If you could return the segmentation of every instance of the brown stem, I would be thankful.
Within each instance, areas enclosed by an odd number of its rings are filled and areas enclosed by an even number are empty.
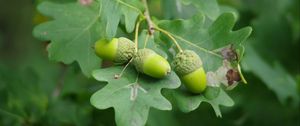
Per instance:
[[[148,30],[150,35],[153,35],[154,31],[154,26],[151,19],[148,7],[147,0],[142,0],[143,3],[145,8],[144,17],[145,15],[148,25]]]

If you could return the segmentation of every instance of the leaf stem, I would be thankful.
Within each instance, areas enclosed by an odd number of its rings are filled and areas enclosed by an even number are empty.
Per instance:
[[[115,75],[115,79],[117,79],[121,78],[124,72],[132,61],[133,61],[133,58],[130,59],[130,60],[125,66],[120,73],[120,74]]]
[[[207,53],[211,54],[220,58],[224,58],[222,56],[212,51],[208,50],[193,43],[179,36],[174,35],[175,38],[177,38],[182,41],[188,43],[186,44],[190,44],[190,45],[195,47],[202,51],[203,51]]]
[[[247,84],[247,82],[245,78],[242,73],[241,68],[239,63],[238,66],[237,66],[239,74],[243,83]]]
[[[135,32],[135,52],[139,51],[138,50],[138,37],[139,27],[142,20],[140,20],[136,23]]]
[[[220,58],[222,58],[222,56],[212,51],[208,50],[193,43],[179,36],[173,34],[159,27],[158,27],[154,24],[153,23],[151,19],[147,2],[147,0],[142,0],[142,2],[144,6],[145,10],[144,14],[137,8],[120,0],[117,0],[117,1],[125,6],[126,6],[135,10],[140,13],[140,15],[146,16],[145,17],[147,21],[148,25],[148,27],[149,35],[153,35],[155,29],[160,31],[168,36],[175,44],[180,52],[182,51],[182,49],[178,43],[175,38],[176,38],[198,49],[207,53],[211,54]],[[137,50],[137,42],[136,43],[136,52]],[[137,26],[140,25],[138,21]],[[137,40],[137,39],[135,40],[136,42]]]
[[[148,25],[148,30],[150,35],[153,35],[154,31],[154,26],[150,16],[149,8],[148,7],[147,0],[142,0],[145,10],[144,15],[146,18]]]
[[[207,53],[211,54],[220,58],[224,58],[222,56],[212,51],[206,49],[197,45],[192,42],[189,41],[185,39],[180,36],[175,35],[157,26],[155,27],[158,31],[159,30],[163,32],[169,36],[173,36],[178,39],[182,41],[183,42],[184,42],[198,49]]]
[[[155,29],[167,35],[174,43],[177,47],[179,51],[179,52],[183,52],[182,48],[181,47],[173,36],[167,31],[156,26]]]
[[[150,35],[148,34],[147,34],[144,41],[144,48],[146,48],[148,41]]]

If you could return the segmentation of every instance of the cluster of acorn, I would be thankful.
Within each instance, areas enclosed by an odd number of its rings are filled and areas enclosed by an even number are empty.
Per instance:
[[[114,38],[111,40],[98,40],[95,44],[95,50],[97,55],[101,58],[105,60],[113,61],[114,63],[123,64],[127,62],[133,57],[133,63],[137,71],[139,72],[155,78],[162,78],[166,76],[170,73],[171,69],[170,65],[167,60],[152,50],[147,48],[143,49],[139,49],[136,53],[135,51],[135,47],[134,43],[130,40],[121,36],[120,38]],[[174,70],[180,78],[182,82],[188,90],[194,93],[200,93],[204,91],[206,87],[206,75],[204,70],[202,66],[202,62],[200,58],[194,51],[189,50],[185,50],[180,52],[176,55],[172,64]]]

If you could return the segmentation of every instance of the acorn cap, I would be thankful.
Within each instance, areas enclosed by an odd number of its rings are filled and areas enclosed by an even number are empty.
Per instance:
[[[188,50],[184,50],[184,51],[177,54],[174,59],[172,63],[173,67],[174,67],[174,71],[180,76],[182,76],[190,73],[196,70],[201,67],[202,67],[202,62],[200,58],[194,51]]]
[[[153,55],[157,54],[152,50],[148,49],[141,49],[135,54],[134,58],[133,63],[137,70],[138,71],[143,73],[144,72],[143,70],[143,66],[145,59],[148,59],[146,58],[152,55]]]
[[[122,37],[121,37],[119,38],[118,39],[118,44],[116,56],[114,60],[114,62],[123,64],[124,63],[131,59],[133,57],[135,49],[134,44],[132,41],[126,38]]]

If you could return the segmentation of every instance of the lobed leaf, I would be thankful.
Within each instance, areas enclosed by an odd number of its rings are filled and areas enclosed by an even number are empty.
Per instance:
[[[93,73],[94,78],[99,81],[104,81],[108,83],[105,87],[101,89],[92,95],[91,100],[92,105],[99,109],[105,109],[113,107],[115,111],[115,118],[117,125],[124,126],[136,126],[145,125],[148,115],[150,107],[153,107],[160,110],[171,110],[172,106],[168,100],[161,95],[161,89],[165,88],[172,89],[176,88],[180,86],[180,81],[174,72],[173,72],[165,78],[161,79],[154,79],[147,76],[142,75],[138,75],[134,68],[131,66],[129,66],[121,78],[117,79],[114,78],[116,74],[120,73],[123,67],[112,67],[103,69],[95,70]]]
[[[181,0],[183,4],[188,5],[192,4],[194,6],[200,11],[198,12],[201,12],[211,19],[211,20],[215,20],[220,14],[220,9],[218,4],[216,0]]]
[[[159,22],[158,26],[163,29],[167,31],[175,37],[175,38],[184,49],[190,49],[195,51],[201,58],[203,62],[203,67],[206,72],[213,72],[222,66],[223,60],[224,60],[218,51],[220,49],[231,45],[235,48],[239,48],[243,42],[248,38],[252,30],[249,26],[235,31],[232,30],[236,21],[236,16],[232,13],[224,13],[217,18],[212,24],[208,26],[204,23],[206,19],[204,15],[200,14],[196,15],[192,19],[184,20],[181,19],[172,21],[163,21]],[[217,116],[221,116],[221,114],[218,105],[232,106],[234,104],[230,97],[223,91],[219,95],[216,99],[208,100],[203,97],[202,94],[196,96],[190,95],[184,95],[183,90],[172,91],[171,99],[175,99],[175,103],[181,111],[188,112],[196,109],[202,101],[210,102],[215,111]],[[170,41],[162,34],[161,38],[167,41]],[[185,101],[185,103],[181,102]]]
[[[124,16],[126,31],[130,33],[131,32],[134,30],[135,24],[138,17],[142,12],[137,8],[135,7],[141,7],[142,6],[139,0],[99,0],[101,11],[102,18],[106,25],[105,24],[106,37],[109,39],[115,36],[118,26],[123,15],[125,15]]]
[[[195,95],[190,93],[186,91],[180,90],[179,89],[175,91],[173,90],[169,90],[165,93],[167,97],[173,100],[173,101],[178,107],[181,111],[185,112],[189,112],[194,110],[198,108],[202,102],[206,102],[210,104],[213,108],[215,112],[215,113],[218,117],[222,117],[221,110],[220,112],[220,108],[221,104],[223,106],[229,107],[234,105],[234,101],[228,96],[224,90],[220,89],[220,93],[219,94],[216,98],[212,99],[209,99],[207,98],[203,95]]]
[[[83,72],[86,76],[90,76],[93,69],[99,68],[100,59],[94,54],[94,50],[92,49],[94,42],[100,38],[111,38],[115,36],[118,26],[122,16],[124,15],[125,25],[127,32],[132,32],[134,28],[135,22],[138,16],[140,11],[134,6],[140,6],[139,1],[136,0],[132,1],[125,1],[129,3],[126,3],[120,0],[99,0],[98,2],[94,2],[89,6],[84,6],[74,2],[70,2],[62,4],[47,1],[42,3],[38,6],[38,10],[43,14],[53,18],[53,20],[47,22],[36,26],[33,32],[34,36],[42,40],[46,41],[50,40],[51,42],[48,47],[49,58],[56,61],[60,61],[66,64],[69,64],[75,61],[78,62]]]
[[[97,69],[101,60],[94,54],[94,50],[92,48],[93,44],[100,36],[99,32],[101,24],[99,23],[98,5],[91,6],[89,7],[83,6],[78,3],[71,3],[59,4],[51,2],[44,2],[38,6],[38,10],[42,13],[53,18],[54,20],[36,26],[33,32],[34,36],[43,40],[50,40],[51,42],[48,46],[49,58],[56,61],[60,61],[64,63],[69,64],[75,61],[78,62],[83,72],[87,76],[89,76],[92,70]]]
[[[206,71],[214,71],[218,69],[222,64],[223,59],[219,53],[217,49],[223,48],[227,46],[232,45],[236,48],[240,47],[243,41],[245,41],[249,36],[252,30],[249,26],[236,31],[232,31],[232,27],[233,28],[236,21],[236,17],[231,13],[224,13],[214,21],[208,28],[204,23],[206,18],[201,14],[199,14],[190,19],[186,20],[181,19],[172,21],[165,20],[159,22],[158,26],[166,30],[172,34],[184,49],[189,49],[193,50],[198,53],[201,58],[203,62],[203,66]],[[161,37],[162,39],[166,38],[162,33]],[[172,41],[168,40],[164,39],[167,41]]]

